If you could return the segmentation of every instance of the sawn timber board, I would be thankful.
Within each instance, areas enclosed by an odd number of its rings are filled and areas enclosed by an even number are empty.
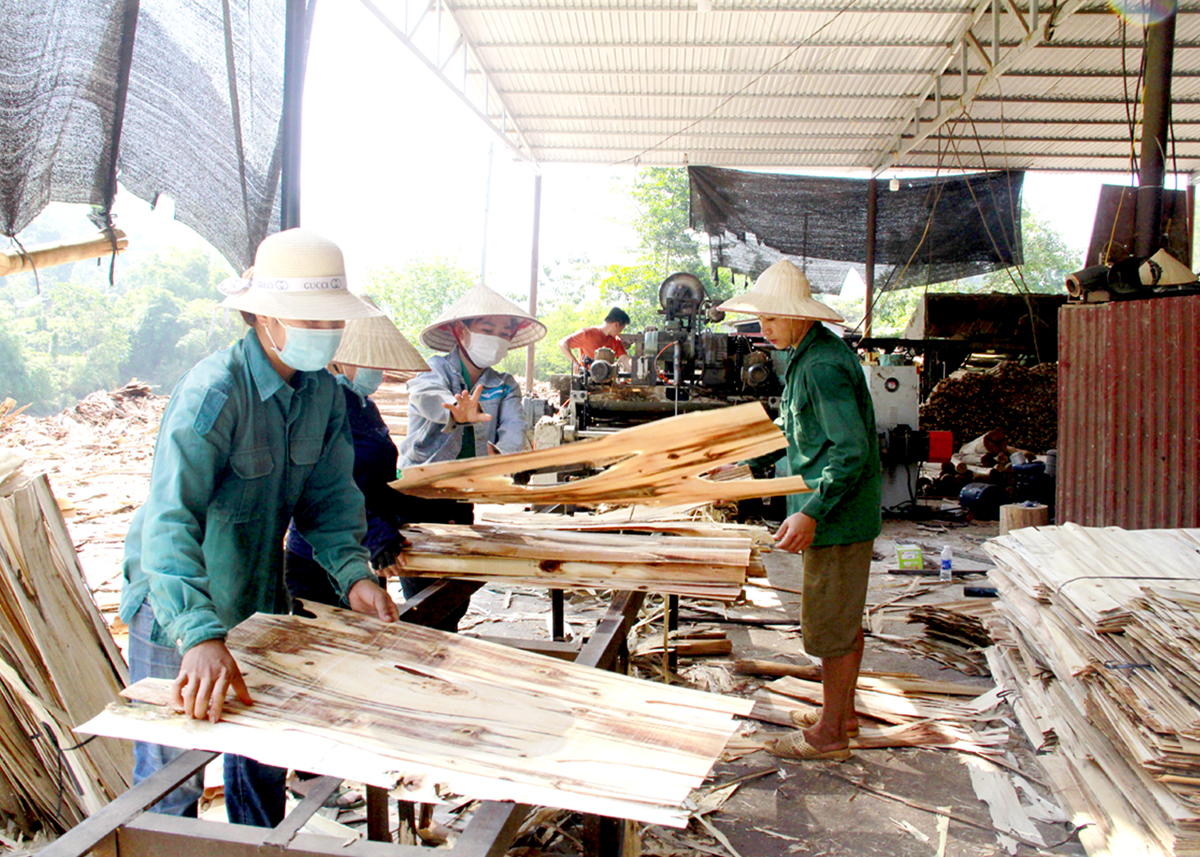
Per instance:
[[[638,503],[647,505],[701,503],[809,492],[803,478],[706,480],[701,475],[721,465],[734,463],[784,449],[788,441],[760,403],[750,403],[673,417],[626,429],[605,437],[522,453],[486,456],[405,468],[391,488],[418,497],[463,499],[479,503],[570,504],[585,506]],[[569,466],[607,468],[594,475],[556,484],[517,484],[512,475]]]
[[[158,719],[151,739],[144,710],[131,706],[95,718],[80,731],[122,734],[181,747],[244,753],[267,763],[344,776],[351,762],[367,760],[410,800],[451,795],[538,804],[676,826],[686,825],[685,798],[703,780],[735,728],[733,715],[749,713],[751,702],[634,679],[482,641],[403,623],[386,624],[368,616],[313,604],[317,618],[257,614],[233,629],[226,641],[244,673],[255,704],[248,708],[231,699],[223,722],[215,725],[174,716]],[[163,703],[170,683],[144,681],[128,689],[130,697]]]

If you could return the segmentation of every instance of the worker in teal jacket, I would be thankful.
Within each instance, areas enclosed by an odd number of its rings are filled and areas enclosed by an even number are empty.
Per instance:
[[[787,517],[773,538],[782,550],[803,553],[802,626],[805,652],[822,659],[823,704],[820,710],[793,712],[793,720],[803,728],[770,744],[774,753],[791,758],[844,760],[849,757],[849,738],[858,728],[853,702],[864,645],[862,619],[875,537],[881,532],[881,466],[873,407],[862,368],[853,351],[821,322],[843,319],[812,297],[807,277],[786,259],[762,272],[751,291],[725,302],[719,309],[758,315],[763,336],[776,348],[789,350],[778,422],[788,441],[786,453],[790,474],[802,476],[811,492],[787,496]]]
[[[173,678],[175,702],[192,718],[219,721],[228,688],[246,705],[253,704],[237,664],[223,643],[228,630],[256,612],[287,613],[291,605],[283,578],[281,545],[292,518],[356,611],[394,622],[399,611],[377,582],[361,542],[366,529],[363,497],[353,480],[354,451],[346,421],[343,393],[325,368],[338,345],[346,319],[380,314],[346,289],[343,256],[335,244],[312,233],[295,228],[269,237],[260,244],[250,279],[235,280],[223,305],[240,311],[252,328],[240,342],[201,361],[180,381],[164,413],[155,449],[148,499],[134,517],[126,539],[120,618],[130,626],[129,658],[131,678]],[[284,770],[228,754],[225,763],[226,808],[231,822],[273,827],[282,820],[285,805]],[[159,803],[155,811],[195,816],[203,783],[194,777]],[[134,782],[141,781],[175,757],[179,750],[136,742]]]

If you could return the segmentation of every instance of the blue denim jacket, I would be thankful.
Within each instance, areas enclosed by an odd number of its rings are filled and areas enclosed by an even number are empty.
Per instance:
[[[454,403],[454,395],[466,389],[458,346],[445,355],[436,355],[427,361],[431,369],[408,381],[409,405],[407,435],[400,446],[399,469],[414,465],[454,460],[462,449],[463,425],[451,424],[450,413],[442,405]],[[503,454],[524,450],[527,425],[522,405],[520,387],[512,375],[489,368],[484,370],[478,382],[484,386],[479,400],[482,410],[492,416],[492,421],[474,423],[476,455],[486,454],[486,444],[491,441]]]
[[[354,450],[345,416],[345,396],[327,371],[297,373],[296,387],[288,386],[273,368],[252,329],[240,342],[199,362],[179,383],[163,415],[156,443],[147,502],[135,514],[125,541],[124,586],[118,614],[127,624],[148,597],[158,626],[153,642],[176,646],[181,653],[207,639],[223,638],[228,630],[255,612],[286,612],[290,603],[282,572],[282,542],[291,518],[345,593],[358,579],[374,579],[362,541],[366,528],[363,496],[353,481]]]

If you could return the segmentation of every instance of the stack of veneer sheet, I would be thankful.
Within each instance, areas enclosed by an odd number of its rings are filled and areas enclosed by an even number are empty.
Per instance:
[[[23,481],[0,499],[0,829],[10,822],[25,835],[41,829],[64,831],[129,787],[132,755],[128,746],[106,738],[81,745],[72,730],[107,704],[117,700],[127,680],[127,668],[86,587],[75,550],[45,476]]]
[[[1002,595],[991,631],[997,644],[987,654],[996,681],[1009,690],[1019,722],[1034,747],[1047,752],[1041,757],[1063,800],[1076,815],[1076,823],[1095,822],[1080,835],[1090,854],[1182,855],[1200,853],[1200,684],[1195,671],[1200,659],[1200,530],[1121,530],[1067,525],[1016,530],[985,545],[998,564],[989,575]]]
[[[422,576],[441,576],[568,589],[604,589],[657,592],[728,601],[738,598],[750,567],[762,567],[754,542],[746,535],[700,537],[649,532],[622,533],[495,525],[464,526],[424,524],[405,528],[404,534],[413,545],[405,550],[406,573]]]

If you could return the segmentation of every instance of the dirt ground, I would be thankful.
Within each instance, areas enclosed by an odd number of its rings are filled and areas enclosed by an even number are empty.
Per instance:
[[[748,777],[717,810],[682,832],[655,828],[640,831],[642,853],[664,855],[712,854],[751,857],[802,854],[905,857],[909,855],[1084,854],[1068,823],[1036,823],[1046,846],[1037,848],[1005,838],[994,829],[989,809],[972,787],[971,766],[997,766],[953,749],[894,748],[857,751],[847,763],[781,761],[760,750],[713,767],[710,784]],[[122,544],[131,514],[144,497],[160,403],[126,402],[127,413],[86,418],[67,416],[35,421],[21,418],[0,429],[0,445],[37,459],[36,469],[47,469],[98,604],[111,621],[119,594]],[[985,573],[990,564],[980,545],[997,532],[995,523],[956,525],[888,521],[877,543],[867,607],[893,602],[872,624],[863,669],[907,672],[930,678],[977,684],[981,693],[993,686],[986,675],[967,675],[934,660],[905,642],[922,640],[925,626],[906,622],[909,607],[961,600],[964,585],[986,585]],[[733,645],[729,655],[681,660],[677,672],[696,687],[747,696],[767,681],[734,674],[733,660],[750,657],[808,665],[799,628],[800,566],[797,557],[774,551],[764,556],[769,578],[747,588],[745,601],[729,606],[682,603],[682,622],[722,630]],[[490,586],[475,595],[461,632],[494,637],[549,637],[549,601],[545,593],[527,588]],[[944,544],[953,547],[956,571],[967,576],[943,585],[935,577],[895,576],[895,543],[919,544],[931,566]],[[1005,767],[1020,774],[1042,798],[1052,800],[1036,757],[1003,704],[1001,725],[1010,728]],[[558,818],[515,852],[523,856],[578,853],[568,819]],[[568,597],[567,618],[571,634],[578,639],[589,634],[606,607],[604,594],[578,594]],[[742,737],[753,740],[784,731],[781,727],[746,719]],[[661,638],[661,625],[648,619],[661,599],[651,597],[640,639]],[[660,662],[653,657],[635,658],[634,667],[648,678]],[[360,811],[340,814],[342,823],[361,824]],[[121,641],[119,622],[113,633]],[[211,810],[219,818],[219,801]]]

